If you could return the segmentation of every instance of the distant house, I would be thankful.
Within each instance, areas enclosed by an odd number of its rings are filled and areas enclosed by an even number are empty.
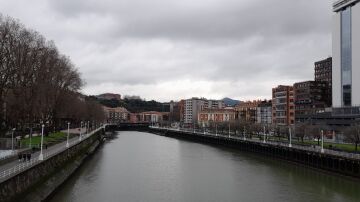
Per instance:
[[[129,122],[130,120],[130,113],[127,109],[122,107],[113,108],[105,107],[105,106],[103,107],[106,117],[106,122],[108,123],[112,123]]]
[[[164,112],[150,111],[146,111],[148,112],[135,113],[131,114],[130,117],[130,121],[133,123],[157,123],[165,121],[169,121],[169,112]]]

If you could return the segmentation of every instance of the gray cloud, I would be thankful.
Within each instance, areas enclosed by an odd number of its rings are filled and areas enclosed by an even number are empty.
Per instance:
[[[85,93],[101,93],[107,91],[112,91],[124,94],[140,94],[147,98],[165,100],[196,96],[206,96],[216,98],[227,96],[243,99],[270,98],[272,87],[278,84],[291,84],[297,81],[313,79],[313,63],[328,56],[331,52],[331,0],[319,0],[311,2],[307,0],[205,0],[201,1],[185,0],[181,1],[169,0],[102,0],[66,0],[10,1],[0,0],[1,12],[20,19],[27,26],[42,32],[48,39],[53,39],[63,53],[69,55],[81,72],[88,85],[83,89]]]

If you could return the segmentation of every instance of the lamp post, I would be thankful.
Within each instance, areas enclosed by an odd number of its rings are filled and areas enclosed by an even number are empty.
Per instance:
[[[217,125],[218,124],[215,124],[215,128],[216,132],[215,130],[215,135],[218,136]]]
[[[66,146],[68,149],[69,145],[69,140],[70,126],[70,122],[66,123],[68,124],[67,137],[67,141]]]
[[[244,125],[243,136],[244,136],[244,140],[246,140],[246,130]]]
[[[30,128],[29,141],[29,147],[31,150],[32,146],[32,127]]]
[[[88,131],[87,132],[88,134],[90,131],[90,122],[88,120],[87,125],[88,130],[87,128]]]
[[[230,124],[228,126],[229,130],[228,133],[230,139]]]
[[[321,145],[321,153],[324,153],[324,132],[325,131],[321,130],[321,136],[322,140]]]
[[[14,133],[16,129],[14,127],[12,130],[12,142],[11,146],[12,144],[11,149],[13,153],[14,151]]]
[[[83,140],[82,139],[82,131],[83,121],[81,121],[80,130],[79,141]]]
[[[85,122],[85,132],[84,136],[86,137],[86,136],[88,132],[88,124],[89,123]]]
[[[263,143],[266,143],[266,129],[264,125],[263,132],[263,137],[264,135]]]
[[[43,140],[44,128],[44,124],[42,124],[42,127],[41,140],[40,150],[41,148],[40,152],[39,159],[41,162],[43,159]]]
[[[289,126],[289,146],[291,149],[292,145],[292,138],[291,129]]]

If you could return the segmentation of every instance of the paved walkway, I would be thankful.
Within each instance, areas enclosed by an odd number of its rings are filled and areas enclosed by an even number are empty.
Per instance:
[[[0,166],[0,182],[1,182],[18,173],[30,167],[35,164],[40,163],[39,157],[40,153],[40,151],[36,151],[38,152],[32,153],[30,161],[23,161],[23,159],[20,161],[17,159],[10,162],[6,164]],[[43,146],[43,154],[44,160],[45,160],[50,157],[67,149],[66,145],[66,141],[50,146],[46,149]],[[82,131],[83,133],[81,140],[82,141],[86,139],[99,130],[101,130],[101,128],[99,128],[87,134],[84,134],[85,130]],[[69,145],[71,148],[71,146],[80,142],[80,136],[76,137],[74,137],[70,139],[69,140]],[[73,130],[69,132],[71,133],[75,133],[76,135],[76,131],[80,132],[79,131],[78,129],[71,129]]]

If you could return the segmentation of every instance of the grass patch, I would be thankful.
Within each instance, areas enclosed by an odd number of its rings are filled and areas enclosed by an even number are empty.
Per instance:
[[[44,144],[48,144],[49,145],[64,141],[67,137],[67,134],[62,132],[55,132],[57,133],[52,133],[47,136],[44,136]],[[35,146],[35,147],[41,143],[41,134],[40,136],[32,137],[31,140],[31,145]],[[29,137],[21,140],[21,145],[26,146],[24,145],[28,146],[30,143],[30,139]]]
[[[348,144],[338,143],[324,142],[324,147],[325,149],[338,150],[349,152],[355,152],[359,152],[360,147],[358,145],[358,150],[356,151],[355,148],[355,144]],[[292,141],[293,144],[306,145],[312,146],[313,145],[318,146],[318,141],[304,140],[304,142],[299,141],[296,137]],[[278,137],[268,137],[269,140],[283,142],[285,143],[289,141],[287,138],[282,137],[281,136],[280,141]],[[321,139],[319,145],[320,147],[321,145]]]

